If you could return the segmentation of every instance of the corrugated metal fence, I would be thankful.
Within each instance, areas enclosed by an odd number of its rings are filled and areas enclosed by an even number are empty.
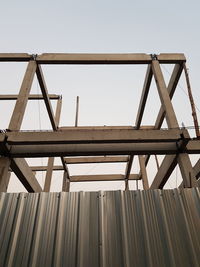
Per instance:
[[[11,266],[71,266],[91,267],[100,266],[106,267],[139,266],[167,266],[189,266],[200,266],[200,193],[198,188],[188,189],[135,191],[87,192],[55,193],[16,193],[10,194],[1,192],[0,209],[0,267]]]

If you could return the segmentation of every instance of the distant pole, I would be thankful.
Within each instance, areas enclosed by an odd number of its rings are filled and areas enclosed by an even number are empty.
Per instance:
[[[199,128],[198,121],[197,117],[196,110],[193,97],[192,94],[192,93],[189,77],[188,70],[185,63],[184,64],[184,69],[186,80],[188,92],[188,94],[191,106],[193,119],[195,128],[196,136],[198,138],[200,138]]]
[[[75,123],[75,127],[79,126],[78,125],[78,121],[79,107],[79,96],[77,96],[76,103],[76,110]]]

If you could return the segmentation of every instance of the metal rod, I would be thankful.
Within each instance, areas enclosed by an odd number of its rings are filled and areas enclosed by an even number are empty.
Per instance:
[[[75,123],[75,127],[79,126],[78,125],[78,121],[79,107],[79,96],[77,96],[76,103],[76,112]]]
[[[189,75],[188,70],[185,63],[184,64],[184,69],[186,80],[187,87],[188,91],[188,94],[191,106],[193,119],[195,128],[196,136],[198,138],[200,138],[200,135],[198,121],[196,111],[196,110],[193,97],[190,83]]]

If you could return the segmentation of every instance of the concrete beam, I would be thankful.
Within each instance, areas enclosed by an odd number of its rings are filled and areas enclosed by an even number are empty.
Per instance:
[[[103,175],[85,175],[71,176],[70,178],[70,182],[84,182],[101,181],[118,181],[125,180],[125,175],[121,174],[105,174]],[[139,175],[137,174],[131,174],[129,178],[131,180],[139,180]]]
[[[186,147],[186,152],[188,152],[190,154],[199,154],[200,152],[200,140],[196,139],[197,140],[193,140],[188,143]]]
[[[104,156],[102,157],[85,157],[65,158],[65,162],[68,164],[83,164],[100,163],[120,163],[127,162],[128,160],[128,156],[121,156],[116,157]]]
[[[44,157],[58,157],[62,156],[66,157],[73,156],[93,156],[116,155],[126,155],[130,154],[139,155],[148,155],[155,154],[160,155],[169,154],[173,154],[177,153],[177,146],[175,142],[171,143],[160,143],[155,142],[151,143],[126,143],[102,144],[49,144],[17,145],[11,145],[9,153],[8,151],[7,156],[20,158]],[[1,156],[1,150],[0,153]]]
[[[32,84],[36,69],[36,65],[35,61],[30,61],[28,64],[27,68],[21,87],[15,106],[10,122],[9,127],[7,127],[11,130],[19,130],[21,126],[25,111],[27,105],[28,99]]]
[[[39,166],[35,165],[37,166],[30,166],[31,171],[35,172],[40,171],[47,171],[48,167],[49,166]],[[63,166],[61,165],[54,165],[52,169],[54,170],[52,171],[63,171]]]
[[[7,140],[8,145],[25,145],[48,144],[77,144],[114,143],[143,143],[164,142],[168,143],[172,142],[176,142],[183,138],[181,137],[184,136],[188,141],[190,138],[187,130],[174,129],[166,130],[127,130],[121,129],[123,130],[74,130],[51,132],[6,132]]]
[[[0,53],[0,62],[10,62],[8,61],[15,62],[23,62],[30,61],[32,59],[32,55],[30,55],[26,53]]]
[[[16,175],[22,183],[29,193],[30,192],[41,192],[42,190],[42,189],[34,175],[30,169],[27,163],[24,159],[20,159],[15,158],[11,159],[11,168],[12,170]]]
[[[61,131],[74,130],[78,131],[81,130],[120,130],[129,129],[133,130],[136,128],[132,126],[61,126],[63,127],[59,127],[60,132]],[[145,129],[154,129],[154,126],[145,126],[144,130]]]
[[[12,94],[8,94],[10,95],[0,95],[0,100],[17,100],[18,96],[19,95]],[[28,96],[28,100],[41,100],[45,99],[43,97],[43,95],[36,94],[32,94]],[[57,100],[61,98],[61,96],[60,95],[52,94],[48,94],[49,99],[53,100]]]
[[[39,64],[150,64],[152,60],[152,59],[151,55],[143,54],[69,54],[59,53],[61,54],[54,53],[48,54],[44,53],[46,54],[38,55],[36,59]],[[171,63],[171,64],[179,62],[185,61],[185,57],[184,54],[161,54],[157,56],[157,57],[161,64],[162,63]]]

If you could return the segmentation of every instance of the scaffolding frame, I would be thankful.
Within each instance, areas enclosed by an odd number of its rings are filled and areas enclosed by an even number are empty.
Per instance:
[[[29,192],[50,192],[53,170],[63,170],[63,182],[62,191],[70,191],[70,182],[97,181],[116,181],[123,180],[125,184],[125,190],[129,189],[129,180],[142,180],[144,190],[150,189],[163,188],[178,163],[183,180],[182,186],[189,187],[199,186],[197,180],[200,175],[200,158],[193,167],[188,154],[200,154],[200,142],[198,138],[191,138],[187,130],[179,127],[175,112],[171,101],[185,65],[186,59],[184,54],[161,54],[157,55],[137,54],[48,54],[39,55],[0,53],[0,62],[27,62],[27,68],[18,95],[0,95],[0,100],[16,100],[16,102],[9,125],[7,130],[2,130],[0,134],[0,192],[6,192],[9,182],[11,170],[15,173],[18,178]],[[59,127],[59,123],[62,104],[62,96],[49,94],[42,69],[43,64],[147,64],[147,69],[136,119],[135,126],[114,126],[78,127]],[[40,132],[34,131],[25,132],[20,130],[28,101],[38,99],[44,100],[53,131],[44,131]],[[68,169],[68,164],[105,163],[118,163],[125,162],[126,168],[124,174],[87,175],[71,176]],[[160,99],[161,105],[155,124],[151,126],[145,126],[141,125],[145,107],[153,77],[154,77]],[[165,155],[163,160],[151,185],[149,186],[146,168],[151,155]],[[29,166],[24,158],[49,157],[47,166]],[[174,64],[174,68],[168,85],[166,85],[160,64]],[[31,95],[30,91],[35,74],[40,85],[41,95]],[[36,171],[46,171],[44,189],[40,186],[35,176]],[[139,156],[140,173],[131,173],[134,156]],[[54,157],[60,157],[63,165],[54,165]],[[57,105],[55,115],[52,108],[51,100],[57,100]],[[165,118],[168,128],[164,130],[160,128]]]

